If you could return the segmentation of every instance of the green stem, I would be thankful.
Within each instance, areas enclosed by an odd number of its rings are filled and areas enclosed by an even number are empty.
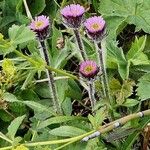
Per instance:
[[[91,131],[82,135],[81,135],[71,138],[61,140],[47,141],[39,142],[31,143],[27,143],[23,144],[24,146],[31,147],[37,146],[48,145],[58,144],[65,143],[73,141],[75,142],[80,140],[86,136],[87,136],[95,132],[95,130]]]
[[[61,74],[65,76],[68,76],[70,78],[78,81],[78,77],[76,77],[76,76],[66,72],[62,70],[51,67],[52,66],[45,65],[45,68],[51,71],[54,71],[56,73]],[[25,59],[31,63],[31,64],[36,65],[37,63],[38,62],[29,57],[16,50],[13,51],[19,56]]]
[[[0,150],[12,150],[13,146],[10,146],[6,147],[0,148]]]
[[[26,0],[23,0],[24,5],[25,7],[26,13],[28,17],[28,18],[32,20],[33,19],[30,11],[27,4]]]

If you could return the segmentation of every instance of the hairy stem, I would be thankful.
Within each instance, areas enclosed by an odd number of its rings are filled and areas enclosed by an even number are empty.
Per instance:
[[[95,90],[94,83],[93,79],[89,79],[88,81],[88,85],[89,89],[88,91],[90,102],[91,102],[92,110],[92,112],[96,103],[95,94]]]
[[[54,82],[54,78],[52,72],[50,70],[46,69],[46,73],[49,80],[48,83],[49,83],[49,87],[51,92],[52,99],[54,107],[54,108],[58,114],[59,113],[62,114],[62,112],[60,104],[58,98],[56,87]],[[47,65],[49,66],[50,65],[50,61],[48,51],[46,45],[46,41],[40,41],[41,45],[42,50],[43,48],[44,60],[45,60]]]
[[[99,65],[100,69],[101,74],[102,72],[101,79],[102,85],[104,93],[104,97],[105,95],[109,100],[110,102],[110,94],[108,81],[106,69],[105,64],[104,54],[104,50],[102,49],[102,45],[100,49],[99,46],[97,42],[95,41],[94,41],[96,49],[98,60]]]
[[[83,43],[78,29],[75,29],[73,30],[75,35],[78,47],[80,51],[82,57],[84,61],[87,59],[86,51],[85,51]]]
[[[102,85],[103,96],[106,97],[106,94],[104,82],[104,78],[102,68],[102,64],[99,54],[100,56],[99,49],[98,45],[96,41],[94,41],[95,46],[96,50],[96,52],[98,64],[100,70],[100,74],[99,78]]]

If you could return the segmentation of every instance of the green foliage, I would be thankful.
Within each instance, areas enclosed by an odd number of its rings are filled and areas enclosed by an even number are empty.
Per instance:
[[[28,42],[35,39],[35,35],[34,32],[33,32],[29,29],[30,28],[23,25],[21,26],[13,25],[9,30],[9,37],[15,46],[19,44],[21,44],[27,42]]]
[[[84,134],[85,133],[87,132],[83,130],[76,127],[70,126],[62,126],[57,128],[56,128],[49,131],[49,133],[56,136],[71,137],[72,137]]]
[[[23,115],[23,116],[15,118],[11,123],[8,128],[8,134],[7,132],[8,137],[10,137],[13,141],[15,136],[15,135],[18,129],[25,117],[25,115]]]
[[[92,16],[98,12],[103,16],[106,21],[107,36],[102,41],[102,46],[106,43],[106,47],[102,47],[105,52],[107,60],[107,69],[110,91],[110,100],[103,95],[102,86],[99,76],[95,78],[95,91],[96,105],[92,111],[89,97],[87,80],[79,75],[79,65],[81,61],[81,57],[75,40],[75,36],[70,28],[65,28],[60,15],[60,9],[66,5],[75,2],[65,0],[61,1],[39,0],[0,0],[0,5],[1,12],[0,21],[0,67],[0,125],[0,146],[2,149],[23,150],[60,150],[58,149],[67,150],[71,149],[76,150],[106,150],[108,149],[113,150],[134,149],[139,141],[143,144],[141,140],[141,133],[144,128],[150,122],[149,117],[139,118],[129,121],[122,127],[115,129],[117,122],[111,130],[112,122],[123,116],[133,114],[146,109],[150,107],[149,103],[150,95],[150,35],[150,23],[149,10],[150,0],[93,0],[89,1],[83,0],[77,0],[76,3],[82,4],[86,10],[85,18]],[[47,79],[45,61],[40,54],[39,47],[39,42],[34,33],[28,26],[30,21],[29,16],[29,10],[33,18],[39,15],[45,15],[49,16],[51,21],[50,36],[47,40],[46,44],[49,54],[50,63],[49,70],[52,66],[53,71],[54,83],[56,87],[60,105],[63,111],[61,115],[56,113],[53,107],[52,96]],[[83,26],[81,26],[80,31],[84,46],[89,59],[96,60],[95,45],[88,37]],[[101,135],[86,142],[78,142],[88,135],[91,139],[91,133],[103,128]],[[76,75],[76,81],[66,74],[61,75],[61,72],[65,72]],[[25,1],[27,2],[27,6],[23,5]],[[125,121],[122,117],[119,121]],[[112,131],[109,135],[108,131]],[[143,136],[144,141],[146,136]],[[137,148],[142,149],[142,147]]]
[[[112,79],[110,83],[110,87],[112,95],[113,96],[117,97],[116,98],[116,100],[117,104],[121,105],[125,102],[126,98],[127,98],[132,95],[133,91],[133,86],[136,84],[132,81],[128,80],[124,80],[122,84],[117,80],[116,79]]]
[[[6,40],[5,41],[3,36],[0,32],[0,55],[6,55],[8,53],[12,52],[14,49],[13,45],[12,47],[12,42]]]
[[[117,0],[102,0],[100,3],[99,8],[99,12],[107,18],[110,17],[115,19],[115,24],[113,28],[108,28],[113,31],[116,32],[118,28],[119,28],[121,24],[124,24],[124,22],[128,22],[127,23],[136,25],[136,29],[138,32],[141,28],[142,29],[147,33],[150,33],[150,19],[148,14],[150,11],[148,8],[149,4],[150,6],[150,1],[148,0],[140,1],[142,0],[136,0],[132,1],[128,0],[127,1]]]
[[[150,91],[149,93],[150,87],[150,73],[148,73],[146,74],[139,79],[139,83],[137,84],[138,86],[137,93],[141,100],[145,100],[150,98]]]

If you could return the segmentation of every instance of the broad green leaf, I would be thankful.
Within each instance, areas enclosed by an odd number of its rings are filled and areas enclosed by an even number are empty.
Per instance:
[[[134,42],[133,42],[131,47],[127,54],[127,58],[129,62],[130,60],[133,64],[133,65],[148,64],[150,63],[150,61],[149,61],[147,56],[145,56],[147,55],[143,53],[143,51],[145,47],[147,36],[142,36],[144,37],[140,37],[139,39],[136,37]]]
[[[147,36],[143,36],[138,39],[137,37],[136,37],[134,42],[133,42],[131,47],[127,54],[127,59],[132,61],[132,59],[135,60],[133,59],[137,59],[136,58],[139,54],[140,53],[143,51],[146,43]]]
[[[68,83],[69,87],[67,91],[66,92],[66,96],[70,97],[77,100],[81,100],[82,96],[81,90],[77,83],[73,80],[68,80]]]
[[[13,140],[18,129],[25,117],[25,115],[23,115],[23,116],[15,118],[11,123],[8,128],[8,132],[7,135]]]
[[[10,29],[9,27],[9,32],[8,30],[10,40],[15,44],[15,46],[19,44],[21,44],[25,42],[28,42],[35,39],[35,35],[34,32],[29,29],[29,27],[27,27],[24,25],[19,26],[17,25],[13,25]]]
[[[112,42],[108,42],[107,45],[107,52],[108,58],[111,62],[112,59],[112,62],[117,64],[118,68],[118,71],[123,80],[127,79],[129,74],[129,65],[130,67],[129,61],[128,63],[123,52],[122,48],[117,47],[117,43]]]
[[[40,128],[38,129],[44,128],[50,125],[55,124],[66,122],[74,120],[80,120],[85,119],[83,117],[69,116],[59,116],[57,117],[53,117],[49,119],[45,120],[39,124],[38,128]]]
[[[13,94],[9,93],[4,93],[3,98],[5,101],[10,102],[19,102],[19,101]]]
[[[126,99],[126,101],[121,105],[128,107],[132,107],[140,103],[138,102],[140,101],[133,99]]]
[[[149,98],[150,98],[150,73],[148,73],[146,74],[139,79],[139,83],[136,85],[138,86],[137,90],[137,94],[140,98],[141,100],[145,100]]]
[[[150,1],[148,0],[143,0],[145,1],[139,0],[105,0],[101,0],[100,3],[99,8],[99,12],[103,15],[109,17],[109,16],[113,18],[114,17],[118,18],[119,21],[120,17],[124,18],[118,22],[118,27],[125,19],[127,23],[136,25],[136,29],[138,30],[143,29],[145,32],[150,33],[150,17],[148,14],[150,13],[149,4],[150,6]],[[110,28],[110,30],[116,30],[116,25],[115,28]]]
[[[11,103],[16,102],[21,103],[29,107],[35,111],[36,112],[45,112],[49,113],[53,115],[55,115],[55,114],[50,107],[46,106],[43,105],[37,102],[31,101],[26,101],[28,100],[24,101],[18,100],[14,95],[9,93],[5,93],[3,97],[4,100],[9,102],[13,102]]]
[[[49,133],[56,136],[68,137],[72,137],[84,134],[87,132],[83,130],[76,127],[70,126],[62,126],[51,130]]]
[[[62,108],[65,115],[69,115],[69,117],[72,113],[72,108],[73,110],[72,105],[72,103],[71,98],[67,97],[66,97],[64,101],[62,103]]]
[[[31,12],[32,15],[35,16],[39,15],[41,12],[42,14],[42,12],[46,6],[45,1],[46,0],[31,0],[29,4],[29,8]]]

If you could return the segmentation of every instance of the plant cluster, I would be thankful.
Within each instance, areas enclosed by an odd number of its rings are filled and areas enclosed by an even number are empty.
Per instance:
[[[148,15],[150,2],[149,0],[140,1],[104,0],[99,1],[95,0],[88,1],[80,0],[76,2],[63,0],[59,1],[33,0],[29,1],[23,0],[0,0],[0,7],[1,11],[0,26],[1,31],[0,36],[0,130],[0,150],[60,150],[58,149],[66,150],[70,149],[77,150],[122,150],[141,149],[145,150],[149,149],[150,133],[150,53],[149,47],[150,19]]]

